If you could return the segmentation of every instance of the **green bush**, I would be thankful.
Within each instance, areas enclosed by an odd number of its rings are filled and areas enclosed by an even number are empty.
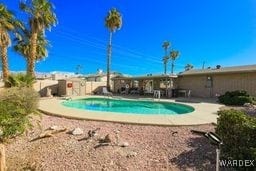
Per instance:
[[[229,91],[225,93],[227,94],[231,97],[238,96],[244,96],[249,97],[249,94],[244,90],[238,90],[230,92]]]
[[[221,137],[223,141],[223,145],[221,148],[221,152],[222,156],[224,159],[245,160],[256,160],[256,118],[248,116],[243,111],[239,111],[235,110],[231,109],[233,110],[226,110],[220,111],[218,112],[219,116],[217,123],[216,133]]]
[[[34,90],[31,88],[24,87],[22,88],[15,87],[4,90],[0,93],[2,93],[0,97],[0,131],[0,140],[3,140],[19,134],[23,133],[30,124],[29,119],[31,113],[35,114],[36,113],[39,97],[38,93]]]
[[[8,78],[6,82],[7,86],[10,87],[32,87],[34,82],[35,82],[35,81],[34,77],[30,76],[25,74],[19,73],[20,74],[10,75]]]
[[[240,90],[242,91],[236,90],[238,91],[229,92],[229,91],[227,92],[223,95],[219,96],[218,101],[219,99],[219,102],[224,104],[227,105],[238,105],[240,106],[245,104],[246,103],[253,103],[253,98],[249,96],[249,95],[246,91]]]
[[[0,96],[0,100],[10,103],[15,105],[21,109],[23,109],[25,114],[30,114],[36,111],[37,107],[38,107],[39,95],[34,89],[27,87],[12,87],[14,88],[9,88],[4,90],[2,95]]]
[[[24,110],[21,109],[15,105],[11,103],[6,103],[8,102],[1,101],[0,104],[0,127],[1,131],[0,138],[1,142],[4,139],[9,138],[18,134],[20,134],[24,132],[26,128],[29,124],[29,120],[27,116],[26,114],[25,116]]]

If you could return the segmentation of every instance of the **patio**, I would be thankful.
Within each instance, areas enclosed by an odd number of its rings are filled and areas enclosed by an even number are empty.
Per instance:
[[[177,75],[154,75],[150,74],[146,76],[124,77],[121,76],[113,78],[112,77],[113,83],[114,81],[113,88],[114,93],[121,95],[137,95],[149,97],[159,98],[184,97],[190,97],[191,93],[191,90],[187,89],[179,89],[177,83]]]

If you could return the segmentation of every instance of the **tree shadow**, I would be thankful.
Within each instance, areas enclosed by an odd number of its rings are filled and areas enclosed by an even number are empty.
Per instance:
[[[205,137],[200,137],[196,136],[189,139],[187,143],[188,145],[191,149],[187,151],[185,151],[181,153],[176,157],[169,159],[170,162],[174,164],[180,168],[180,170],[201,170],[206,171],[204,170],[210,171],[215,170],[216,152],[216,148],[212,145],[209,142]]]

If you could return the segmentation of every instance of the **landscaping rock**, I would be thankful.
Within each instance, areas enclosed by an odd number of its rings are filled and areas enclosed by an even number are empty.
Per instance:
[[[82,129],[80,128],[76,128],[70,133],[73,135],[82,135],[84,133]]]
[[[48,171],[55,170],[65,170],[69,171],[78,170],[101,170],[104,164],[107,170],[123,170],[127,169],[131,171],[136,170],[190,170],[208,170],[210,171],[215,169],[215,147],[210,144],[206,138],[201,136],[192,134],[190,130],[214,131],[215,127],[211,124],[192,126],[175,126],[169,127],[142,125],[135,125],[83,120],[70,119],[42,114],[41,124],[42,128],[36,126],[32,127],[32,130],[28,130],[28,134],[20,136],[10,140],[10,143],[6,143],[6,152],[7,165],[9,170],[22,170],[29,163],[36,163],[35,170],[44,170]],[[41,133],[41,129],[45,129],[55,125],[61,128],[68,128],[72,131],[74,130],[69,128],[81,128],[84,134],[77,137],[63,133],[56,134],[52,137],[39,140],[28,144],[28,140],[32,139]],[[92,142],[86,141],[78,142],[77,139],[87,136],[88,131],[98,127],[102,128],[98,137],[91,138]],[[102,136],[102,141],[108,133],[110,135],[111,143],[106,143],[95,150],[94,146],[98,145],[98,138]],[[117,147],[115,144],[115,135],[114,130],[119,129],[120,142]],[[125,148],[120,147],[119,144],[124,141],[129,142],[129,146]],[[178,136],[173,137],[172,132],[178,131]],[[33,124],[37,125],[36,120],[33,120]]]
[[[126,156],[127,158],[136,157],[137,155],[137,153],[133,151],[129,152]]]
[[[57,130],[61,129],[57,126],[55,125],[48,128],[51,130]]]
[[[123,142],[118,146],[123,147],[128,147],[129,145],[129,143],[127,142]]]
[[[250,103],[246,103],[242,106],[247,107],[251,107],[254,106]]]
[[[112,139],[110,135],[108,133],[103,139],[102,136],[99,140],[99,143],[111,143],[112,141]]]

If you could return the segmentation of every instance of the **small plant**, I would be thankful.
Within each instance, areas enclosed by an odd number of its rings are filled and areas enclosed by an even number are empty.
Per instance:
[[[218,97],[219,102],[224,104],[227,105],[236,105],[240,106],[245,104],[246,103],[253,103],[253,98],[249,96],[249,95],[246,91],[242,90],[236,90],[238,91],[226,92],[225,94]]]
[[[14,88],[10,88],[3,91],[0,97],[0,131],[0,140],[4,141],[3,140],[23,133],[30,124],[29,120],[30,114],[34,114],[37,113],[37,108],[39,97],[38,93],[33,90],[32,88],[22,87],[23,88],[17,87],[12,87]]]
[[[25,116],[24,110],[11,103],[9,103],[1,101],[0,104],[0,120],[1,134],[0,138],[1,140],[12,137],[18,134],[20,134],[24,132],[26,128],[29,123],[28,117]]]
[[[31,75],[21,74],[18,74],[14,75],[10,75],[7,80],[6,83],[8,86],[9,87],[32,87],[34,82],[35,82],[35,81],[34,77],[30,76]]]
[[[216,133],[221,137],[223,141],[223,145],[221,149],[222,153],[222,157],[225,159],[236,160],[256,160],[256,140],[255,142],[256,136],[256,118],[251,117],[247,115],[242,111],[235,110],[231,109],[233,110],[226,110],[220,111],[218,112],[219,116],[217,123]]]

